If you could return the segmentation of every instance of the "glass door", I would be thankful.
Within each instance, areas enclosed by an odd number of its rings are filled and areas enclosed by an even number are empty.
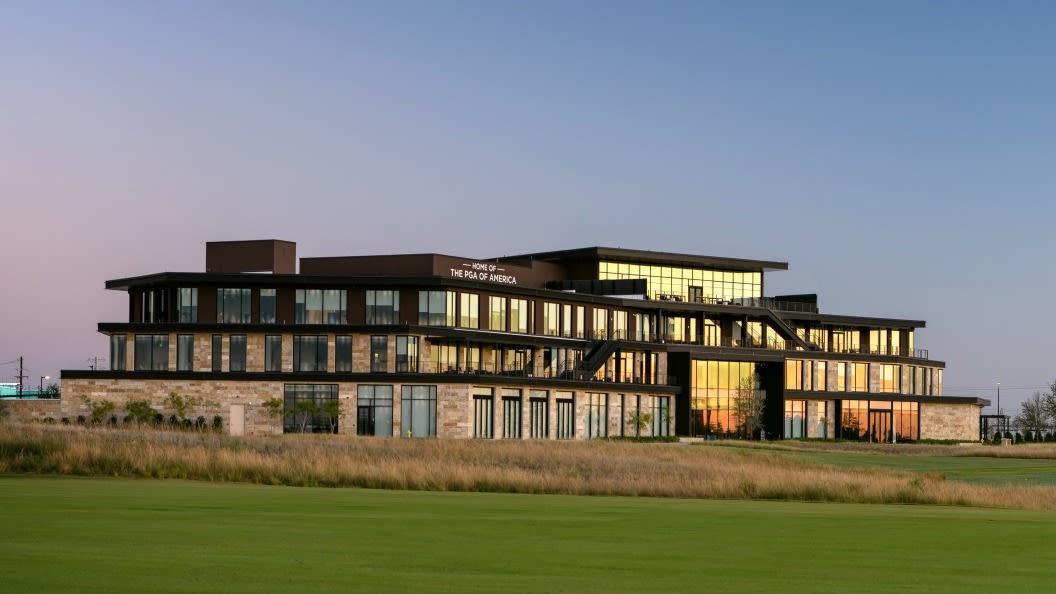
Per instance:
[[[888,410],[869,410],[869,442],[892,442],[892,412]]]

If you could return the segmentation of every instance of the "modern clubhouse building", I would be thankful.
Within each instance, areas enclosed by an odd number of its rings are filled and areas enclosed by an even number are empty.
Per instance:
[[[884,442],[921,439],[978,440],[982,399],[943,395],[943,364],[915,345],[914,334],[924,321],[822,314],[815,295],[764,297],[766,272],[787,269],[787,263],[597,247],[479,260],[432,254],[303,258],[298,261],[294,242],[263,240],[207,243],[205,273],[166,272],[108,281],[105,288],[128,292],[128,320],[98,324],[110,341],[110,370],[63,370],[61,415],[71,418],[89,414],[89,401],[110,400],[121,414],[126,401],[146,399],[168,418],[165,401],[171,393],[201,401],[195,416],[219,417],[234,435],[322,430],[359,435],[456,438],[577,439],[635,435],[724,436],[742,433],[738,404],[753,395],[764,402],[762,422],[766,438],[837,438]],[[264,402],[283,400],[284,414],[269,414]]]

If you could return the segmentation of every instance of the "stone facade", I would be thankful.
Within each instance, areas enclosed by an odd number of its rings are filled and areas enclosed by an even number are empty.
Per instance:
[[[41,422],[60,422],[62,417],[61,400],[57,399],[4,399],[3,402],[8,412],[8,421],[18,423]]]
[[[245,435],[283,433],[282,420],[270,417],[262,403],[272,398],[283,398],[286,383],[298,383],[294,377],[290,382],[242,380],[233,381],[207,380],[65,379],[62,400],[47,401],[53,418],[91,416],[90,401],[108,400],[116,405],[114,413],[119,419],[126,414],[125,406],[129,400],[148,400],[154,408],[167,417],[174,412],[167,407],[166,401],[170,393],[201,400],[202,404],[189,411],[188,417],[204,416],[210,423],[214,415],[222,417],[225,429],[233,426],[231,414],[243,415],[244,421],[233,425],[244,426]],[[385,383],[393,387],[392,418],[394,435],[402,435],[401,398],[403,385],[430,385],[436,387],[436,436],[440,438],[471,438],[474,434],[473,395],[488,389],[493,396],[493,437],[506,438],[502,414],[504,396],[521,398],[521,439],[529,439],[531,434],[530,397],[547,397],[548,439],[557,439],[557,398],[570,398],[575,402],[574,439],[583,439],[586,435],[587,391],[544,390],[535,385],[489,385],[485,382],[431,384],[427,382],[399,383]],[[607,401],[607,429],[610,436],[633,435],[633,428],[627,426],[626,421],[640,394],[643,409],[651,413],[655,397],[667,398],[669,412],[665,420],[672,435],[675,399],[671,396],[621,390],[601,393]],[[338,426],[341,434],[355,435],[357,431],[357,396],[359,384],[350,382],[332,382],[337,385],[342,411]],[[644,437],[652,434],[651,426],[640,432]]]
[[[979,441],[979,422],[981,407],[958,404],[920,403],[920,435],[922,439],[974,441]]]

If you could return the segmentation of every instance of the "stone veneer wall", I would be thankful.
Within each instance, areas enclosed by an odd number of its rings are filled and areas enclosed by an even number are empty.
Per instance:
[[[975,405],[928,403],[920,403],[920,439],[960,440],[965,441],[979,441],[979,429],[980,407]]]
[[[57,399],[7,399],[3,400],[8,412],[8,421],[19,423],[40,422],[50,419],[57,423],[61,421],[61,400]]]
[[[129,400],[148,399],[154,408],[168,417],[173,411],[166,409],[165,401],[171,392],[182,396],[200,398],[206,403],[187,414],[191,417],[205,416],[209,423],[215,414],[223,418],[225,427],[229,430],[232,405],[243,405],[245,412],[245,433],[251,435],[282,433],[282,421],[268,416],[262,404],[265,400],[284,397],[284,384],[298,382],[292,377],[290,382],[201,380],[63,379],[63,399],[46,402],[52,405],[56,420],[64,416],[74,419],[79,415],[90,416],[91,408],[84,400],[108,400],[116,404],[114,413],[120,418],[126,414],[124,408]],[[503,438],[501,413],[503,390],[520,390],[522,401],[522,439],[530,437],[529,393],[539,388],[532,386],[489,386],[484,382],[473,384],[430,384],[426,381],[406,385],[435,385],[437,389],[437,438],[471,438],[473,434],[473,388],[489,388],[493,390],[495,417],[494,433],[497,438]],[[643,409],[652,403],[649,393],[633,392],[622,385],[619,393],[609,392],[609,435],[618,435],[637,394],[641,394]],[[339,421],[340,434],[356,435],[358,383],[332,382],[337,384],[343,413]],[[575,439],[584,439],[587,391],[575,391]],[[393,435],[399,435],[401,428],[401,383],[392,382],[393,390]],[[556,404],[557,390],[548,390],[549,438],[556,438]],[[673,396],[661,395],[669,398],[668,434],[673,434],[672,423],[675,416],[675,400]],[[627,409],[621,406],[620,393],[626,394]],[[652,428],[646,428],[641,435],[649,435]],[[309,382],[322,385],[328,382]]]

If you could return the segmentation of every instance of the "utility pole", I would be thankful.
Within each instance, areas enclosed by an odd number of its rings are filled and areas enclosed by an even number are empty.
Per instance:
[[[26,377],[24,373],[23,362],[23,358],[21,355],[18,360],[19,364],[19,372],[18,376],[19,381],[18,388],[18,397],[21,398],[23,390],[23,386],[22,388],[23,381]]]

